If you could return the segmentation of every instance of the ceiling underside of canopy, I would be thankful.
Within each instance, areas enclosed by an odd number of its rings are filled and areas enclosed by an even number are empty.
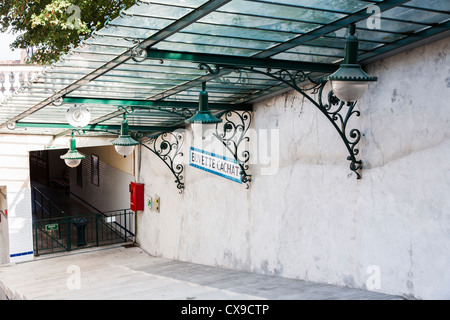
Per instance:
[[[90,126],[110,132],[119,130],[123,112],[117,108],[123,106],[129,109],[128,121],[132,130],[150,133],[172,130],[184,124],[186,119],[195,113],[202,82],[206,82],[212,111],[235,110],[249,110],[254,102],[284,91],[289,87],[281,81],[250,70],[234,70],[212,74],[198,65],[207,63],[213,68],[215,64],[248,66],[260,71],[277,68],[316,78],[332,73],[343,60],[348,25],[355,22],[360,43],[358,57],[361,64],[370,62],[414,44],[448,34],[450,13],[449,2],[440,0],[257,0],[166,0],[138,1],[132,6],[122,11],[119,17],[107,22],[105,26],[44,70],[0,105],[0,133],[34,133],[58,135],[70,133],[71,127],[67,125],[66,112],[70,106],[82,104],[87,106],[91,114]],[[16,123],[16,130],[7,129],[8,123]]]

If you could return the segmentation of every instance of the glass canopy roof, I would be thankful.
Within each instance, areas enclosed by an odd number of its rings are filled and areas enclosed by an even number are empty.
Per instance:
[[[0,103],[0,133],[40,133],[65,134],[71,129],[66,120],[66,113],[69,107],[78,104],[85,104],[91,112],[90,127],[103,128],[117,131],[123,118],[118,106],[124,106],[133,111],[128,117],[131,130],[151,133],[170,130],[184,125],[184,121],[195,113],[202,82],[206,82],[212,111],[232,110],[250,110],[253,101],[286,90],[287,86],[281,82],[259,73],[244,71],[231,71],[212,74],[198,65],[204,61],[213,68],[216,61],[232,66],[239,58],[245,58],[242,63],[257,63],[253,68],[264,70],[272,68],[271,61],[281,62],[279,69],[302,71],[316,79],[335,71],[343,58],[348,25],[355,22],[359,41],[359,61],[363,64],[392,51],[430,37],[449,31],[450,2],[439,0],[259,0],[160,0],[145,1],[136,0],[134,5],[122,11],[119,17],[106,23],[103,27],[48,67],[31,82],[26,84],[7,100]],[[16,127],[13,131],[7,130],[9,126]]]

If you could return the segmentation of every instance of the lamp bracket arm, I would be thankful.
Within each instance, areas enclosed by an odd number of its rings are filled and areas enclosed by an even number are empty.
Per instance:
[[[345,146],[349,154],[347,158],[350,162],[350,170],[356,173],[357,179],[361,179],[360,169],[362,169],[362,161],[356,158],[360,151],[356,147],[361,138],[361,132],[357,129],[347,129],[348,122],[353,116],[360,117],[360,112],[355,110],[356,102],[348,102],[340,101],[331,90],[328,95],[328,103],[324,104],[322,98],[324,89],[327,82],[324,78],[316,79],[312,78],[303,71],[292,71],[283,69],[274,71],[270,69],[263,70],[250,67],[223,65],[215,65],[214,68],[202,63],[200,69],[209,71],[211,74],[216,75],[225,70],[241,72],[242,71],[257,73],[261,74],[283,83],[301,94],[323,113],[337,131]],[[300,84],[310,81],[313,86],[305,87]],[[312,96],[317,95],[317,99]]]
[[[319,89],[318,96],[318,108],[327,118],[331,122],[343,141],[348,151],[349,155],[346,159],[350,161],[350,168],[356,175],[359,180],[361,177],[360,171],[362,168],[362,161],[357,159],[357,155],[359,154],[359,150],[357,147],[362,135],[359,129],[354,128],[349,130],[348,123],[353,116],[360,117],[360,111],[355,109],[357,102],[345,102],[338,99],[332,90],[330,90],[327,96],[327,103],[324,105],[322,98],[324,86]]]
[[[184,178],[183,174],[184,168],[182,161],[183,155],[182,148],[184,141],[184,136],[181,132],[176,131],[172,132],[165,132],[155,135],[148,136],[142,133],[134,134],[134,137],[141,145],[149,150],[157,156],[169,169],[175,178],[174,183],[175,181],[180,194],[183,192],[184,186]]]
[[[133,108],[133,112],[136,110],[153,110],[161,112],[164,112],[169,114],[176,115],[182,118],[187,119],[193,116],[194,114],[190,109],[186,107],[180,108],[172,108],[156,107],[152,107],[144,106],[146,107],[138,106]]]
[[[123,106],[118,106],[118,111],[123,111],[124,113],[124,115],[131,114],[132,114],[136,111],[135,110],[132,105],[130,108],[130,110],[127,110],[129,109]]]
[[[85,130],[80,130],[82,131],[81,133],[79,129],[72,129],[72,137],[74,137],[75,132],[79,134],[77,135],[84,135],[86,133]]]

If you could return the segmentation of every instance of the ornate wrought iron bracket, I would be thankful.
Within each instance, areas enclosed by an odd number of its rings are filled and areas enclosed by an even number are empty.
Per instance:
[[[360,117],[360,112],[355,110],[356,102],[345,103],[337,98],[331,90],[329,93],[325,105],[322,98],[326,82],[322,79],[317,80],[309,77],[305,72],[301,71],[292,72],[284,69],[273,72],[271,69],[263,70],[250,67],[233,66],[225,65],[215,65],[212,67],[207,64],[202,63],[197,67],[202,70],[205,70],[211,74],[216,75],[223,71],[227,71],[259,73],[285,84],[289,86],[301,94],[315,106],[319,109],[335,128],[346,147],[349,154],[347,158],[350,162],[350,170],[356,173],[357,179],[361,178],[360,170],[362,169],[362,161],[355,157],[360,153],[356,147],[361,137],[361,132],[357,129],[348,129],[347,126],[350,119],[353,115]],[[302,88],[298,85],[308,80],[314,84],[308,88]],[[318,94],[317,102],[309,93]]]
[[[223,144],[232,155],[240,167],[241,181],[246,184],[247,189],[249,189],[249,184],[251,181],[251,176],[248,172],[249,168],[248,162],[250,157],[250,152],[245,147],[246,144],[242,142],[247,142],[251,139],[246,134],[251,124],[251,113],[248,111],[241,112],[233,111],[225,111],[218,115],[218,116],[223,118],[223,122],[217,124],[213,135],[223,143]]]
[[[149,150],[159,157],[171,171],[175,178],[174,182],[176,183],[180,194],[183,192],[184,186],[184,179],[183,175],[184,167],[182,164],[182,159],[183,155],[182,148],[184,141],[184,135],[180,132],[174,131],[176,132],[166,132],[151,136],[147,136],[140,134],[135,134],[135,138],[139,141],[141,145]]]

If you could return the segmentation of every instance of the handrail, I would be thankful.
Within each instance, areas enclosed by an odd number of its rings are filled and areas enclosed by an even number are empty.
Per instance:
[[[57,206],[44,194],[36,187],[33,187],[33,191],[36,192],[36,191],[39,193],[41,202],[37,201],[36,197],[36,193],[33,194],[33,198],[34,203],[39,205],[40,208],[46,212],[48,216],[52,217],[51,210],[50,211],[50,212],[44,208],[44,204],[43,204],[42,199],[44,196],[45,200],[47,200],[49,208],[52,207],[55,209],[58,214],[58,215],[62,215],[64,217],[68,217],[68,215],[61,209]]]

